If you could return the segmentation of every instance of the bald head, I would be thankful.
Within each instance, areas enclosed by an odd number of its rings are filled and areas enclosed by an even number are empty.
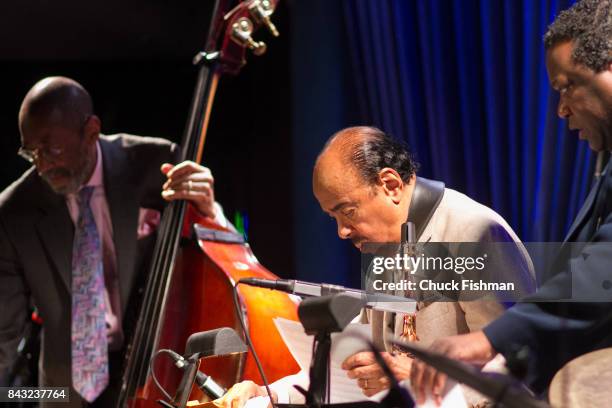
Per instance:
[[[34,122],[61,126],[69,129],[78,130],[93,113],[93,106],[91,98],[87,91],[77,82],[69,78],[63,77],[47,77],[36,83],[25,96],[19,112],[19,124],[20,132],[24,135],[24,130]]]
[[[22,145],[21,154],[36,167],[37,173],[57,194],[68,194],[76,192],[89,178],[93,172],[97,159],[97,150],[96,146],[100,131],[100,121],[93,113],[91,98],[85,89],[74,80],[64,77],[47,77],[36,83],[24,97],[19,114],[19,124]]]
[[[324,146],[316,161],[314,171],[314,177],[325,183],[325,178],[349,175],[358,177],[362,183],[373,184],[377,183],[379,172],[384,168],[392,168],[398,172],[404,182],[408,182],[417,170],[418,166],[407,149],[402,145],[375,127],[359,126],[343,129],[332,136]],[[331,174],[330,167],[334,170]]]

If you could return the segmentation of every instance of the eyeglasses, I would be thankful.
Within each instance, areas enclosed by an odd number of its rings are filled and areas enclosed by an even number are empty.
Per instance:
[[[65,148],[59,147],[48,147],[32,149],[28,149],[21,146],[18,151],[18,155],[26,160],[31,163],[33,163],[43,157],[46,160],[56,160],[61,157],[65,150]]]
[[[59,159],[63,155],[66,150],[65,147],[47,147],[42,148],[30,149],[24,147],[20,147],[17,153],[18,155],[26,160],[31,163],[37,161],[42,158],[53,161]],[[84,129],[87,123],[92,116],[88,114],[80,127],[79,132],[82,140]]]

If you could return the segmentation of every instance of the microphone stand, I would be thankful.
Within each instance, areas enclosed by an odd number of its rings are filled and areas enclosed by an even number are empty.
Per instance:
[[[319,408],[325,403],[329,403],[329,367],[331,344],[331,333],[327,331],[323,331],[315,334],[315,339],[316,349],[312,361],[310,369],[310,386],[307,394],[306,405]]]
[[[187,361],[181,381],[178,387],[176,395],[173,402],[175,403],[177,408],[186,408],[187,403],[194,383],[199,369],[200,361],[196,354],[196,357],[191,357],[185,361]]]

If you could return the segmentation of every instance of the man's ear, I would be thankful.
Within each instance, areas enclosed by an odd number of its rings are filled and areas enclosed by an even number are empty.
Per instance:
[[[404,183],[401,177],[397,171],[391,168],[383,168],[378,175],[381,186],[383,190],[384,194],[391,198],[394,203],[397,204],[401,201],[403,188],[404,188]]]
[[[87,120],[84,127],[83,131],[86,138],[90,141],[97,141],[101,130],[101,122],[99,118],[95,115],[91,115]]]

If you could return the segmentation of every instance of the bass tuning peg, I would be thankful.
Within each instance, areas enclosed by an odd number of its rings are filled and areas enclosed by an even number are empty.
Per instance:
[[[272,22],[270,18],[274,11],[274,8],[269,0],[254,0],[249,7],[250,12],[255,21],[265,26],[273,36],[278,37],[279,33],[276,27]]]
[[[232,26],[232,39],[243,46],[245,46],[252,50],[255,55],[259,56],[265,53],[267,48],[265,43],[261,41],[258,42],[253,40],[252,36],[253,30],[253,24],[247,17],[242,17],[235,22]]]

